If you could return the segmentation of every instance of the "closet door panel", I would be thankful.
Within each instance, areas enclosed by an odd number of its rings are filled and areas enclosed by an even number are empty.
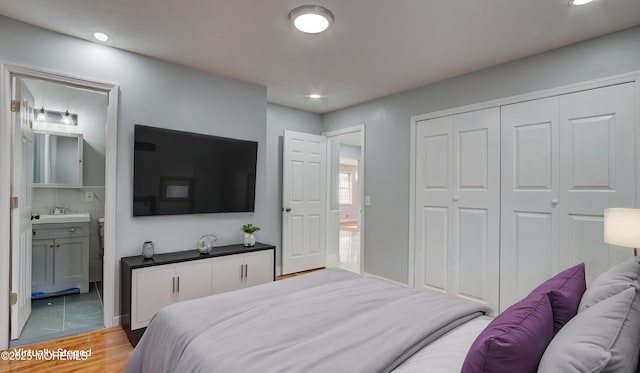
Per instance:
[[[454,140],[453,168],[454,188],[451,202],[454,210],[453,219],[453,236],[450,259],[453,293],[468,298],[484,303],[496,309],[498,304],[499,274],[499,256],[500,140],[500,113],[497,107],[453,116]]]
[[[416,164],[415,247],[415,288],[420,289],[428,289],[446,292],[450,290],[449,277],[449,250],[451,238],[451,204],[452,188],[453,120],[450,116],[423,121],[417,124],[416,151]]]
[[[609,246],[603,243],[603,209],[610,207],[635,207],[635,117],[634,84],[628,83],[565,95],[560,97],[561,143],[561,156],[560,205],[562,214],[560,222],[561,229],[560,246],[566,248],[561,259],[564,267],[580,262],[585,262],[587,267],[587,278],[589,282],[605,270],[632,255],[632,251]]]
[[[501,107],[501,220],[500,307],[502,311],[525,296],[539,284],[553,274],[558,267],[558,208],[559,168],[558,164],[559,148],[559,122],[558,118],[559,104],[557,96],[543,99],[505,106]]]

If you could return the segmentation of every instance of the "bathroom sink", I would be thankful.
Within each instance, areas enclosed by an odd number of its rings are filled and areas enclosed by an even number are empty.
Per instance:
[[[40,215],[40,218],[32,220],[32,224],[36,225],[37,224],[66,223],[73,223],[90,222],[90,213],[75,213],[73,214],[68,214],[46,215]]]

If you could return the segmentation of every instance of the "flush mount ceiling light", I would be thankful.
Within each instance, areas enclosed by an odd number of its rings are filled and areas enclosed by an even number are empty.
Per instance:
[[[94,32],[93,35],[93,37],[99,41],[104,42],[106,42],[109,38],[110,37],[106,34],[101,32]]]
[[[307,96],[310,98],[313,99],[319,99],[323,97],[319,94],[311,94]]]
[[[570,5],[578,6],[587,4],[592,2],[594,0],[570,0]]]
[[[305,5],[293,9],[289,14],[289,18],[295,28],[306,33],[319,33],[325,31],[330,26],[334,19],[333,13],[324,7],[316,5]]]

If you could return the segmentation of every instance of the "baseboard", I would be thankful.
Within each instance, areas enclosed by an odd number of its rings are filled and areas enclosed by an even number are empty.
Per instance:
[[[365,272],[363,272],[363,276],[376,279],[381,280],[385,282],[400,286],[409,288],[410,286],[407,284],[399,282],[380,276]]]
[[[114,316],[112,320],[112,326],[119,326],[121,322],[121,318],[120,315],[116,315],[118,316]]]
[[[340,263],[340,256],[338,255],[330,255],[327,260],[327,266]]]

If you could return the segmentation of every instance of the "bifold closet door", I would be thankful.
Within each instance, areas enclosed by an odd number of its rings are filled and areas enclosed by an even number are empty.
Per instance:
[[[606,245],[603,241],[603,209],[610,207],[635,207],[635,162],[636,100],[634,82],[560,96],[560,195],[558,205],[562,214],[560,225],[561,268],[580,262],[586,262],[587,284],[603,272],[633,255],[632,249]]]
[[[559,267],[559,121],[559,101],[558,96],[544,99],[509,105],[501,107],[501,150],[502,154],[501,185],[501,243],[500,312],[528,294],[535,287],[553,275]]]
[[[493,108],[423,121],[417,124],[416,151],[416,227],[415,236],[416,288],[444,291],[486,304],[497,310],[498,303],[499,257],[499,175],[500,159],[499,108]]]
[[[629,83],[510,105],[501,107],[502,155],[500,301],[501,311],[525,296],[540,283],[561,270],[580,262],[585,262],[587,271],[587,283],[607,269],[632,255],[632,250],[605,245],[603,241],[603,210],[608,207],[635,207],[635,122],[634,85]]]

